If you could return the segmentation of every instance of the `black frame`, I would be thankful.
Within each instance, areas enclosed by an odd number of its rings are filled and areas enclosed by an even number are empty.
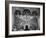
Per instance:
[[[28,36],[34,36],[45,35],[45,3],[39,2],[26,2],[22,1],[24,2],[20,1],[5,1],[5,37],[19,37]],[[34,4],[39,5],[43,5],[43,33],[32,34],[28,34],[20,35],[11,35],[9,36],[8,33],[9,33],[8,30],[8,24],[9,20],[8,22],[9,16],[9,12],[8,11],[9,7],[9,3],[16,3],[14,2],[18,3],[22,3],[25,4],[23,3],[28,4]]]

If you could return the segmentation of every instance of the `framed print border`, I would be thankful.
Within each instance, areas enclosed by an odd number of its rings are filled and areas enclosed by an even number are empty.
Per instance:
[[[29,36],[34,36],[45,35],[45,3],[39,2],[30,2],[18,1],[5,1],[5,37],[18,37]],[[9,35],[9,4],[14,4],[17,3],[28,4],[38,5],[42,5],[43,7],[43,33],[39,33],[33,34],[23,34],[19,35],[21,34],[17,35]]]

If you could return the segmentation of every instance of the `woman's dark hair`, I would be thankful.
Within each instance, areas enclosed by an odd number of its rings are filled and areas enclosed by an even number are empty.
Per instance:
[[[30,10],[28,9],[24,9],[23,12],[23,14],[27,14],[25,13],[29,14],[30,12]]]
[[[22,12],[28,13],[31,11],[28,9],[24,9],[24,11]]]
[[[33,15],[37,16],[38,15],[37,11],[33,11],[32,14]]]
[[[14,15],[18,15],[19,14],[20,16],[21,12],[20,10],[15,10],[15,11]]]

